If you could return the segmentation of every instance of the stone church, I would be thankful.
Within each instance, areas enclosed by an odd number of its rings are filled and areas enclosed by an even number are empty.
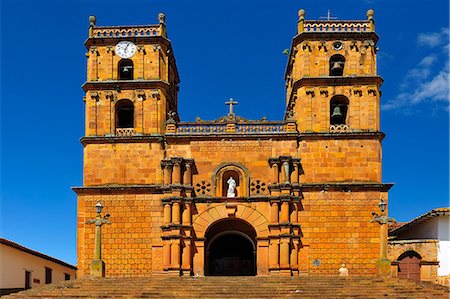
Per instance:
[[[376,261],[380,256],[380,225],[370,222],[380,200],[387,202],[391,184],[382,184],[382,142],[384,135],[380,130],[380,89],[383,79],[377,75],[376,60],[378,36],[375,31],[374,12],[369,10],[365,19],[354,21],[328,20],[306,20],[304,9],[298,12],[298,31],[292,40],[285,74],[286,88],[285,113],[283,121],[249,120],[235,114],[232,107],[237,103],[230,98],[228,114],[216,120],[188,122],[180,120],[178,112],[178,85],[180,81],[173,49],[166,30],[165,15],[158,14],[158,24],[138,26],[97,26],[95,16],[90,17],[89,35],[85,43],[87,50],[87,80],[82,86],[85,92],[85,136],[80,139],[84,149],[83,186],[73,188],[77,195],[77,248],[79,277],[89,274],[89,266],[94,254],[94,226],[85,223],[96,216],[94,206],[100,201],[113,224],[102,226],[102,251],[108,277],[163,275],[259,275],[297,276],[302,275],[336,275],[343,263],[353,275],[377,274]]]

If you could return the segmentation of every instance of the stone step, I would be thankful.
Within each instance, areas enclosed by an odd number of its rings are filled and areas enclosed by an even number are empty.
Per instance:
[[[335,277],[330,276],[320,277],[202,277],[195,278],[189,277],[175,277],[153,276],[144,278],[114,278],[98,279],[84,278],[77,280],[64,282],[22,292],[8,296],[3,298],[192,298],[196,299],[219,298],[311,298],[443,298],[449,298],[448,288],[438,286],[422,282],[418,283],[411,281],[393,278],[389,279],[383,279],[375,277]]]

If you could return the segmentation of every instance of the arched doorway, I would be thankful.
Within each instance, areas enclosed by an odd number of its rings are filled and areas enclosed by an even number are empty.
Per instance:
[[[420,281],[420,265],[421,257],[417,252],[413,251],[408,251],[404,253],[398,258],[399,263],[398,266],[398,277],[401,278],[405,278]]]
[[[256,233],[252,226],[243,220],[235,219],[221,220],[211,225],[208,229],[205,235],[205,275],[212,276],[252,276],[256,275]]]

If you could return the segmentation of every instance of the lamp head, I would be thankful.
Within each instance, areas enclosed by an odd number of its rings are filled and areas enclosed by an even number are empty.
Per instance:
[[[95,209],[98,214],[100,214],[102,211],[103,207],[100,202],[99,200],[95,206]]]
[[[378,205],[381,212],[384,212],[386,208],[387,204],[382,200],[384,199],[380,199],[380,201]]]

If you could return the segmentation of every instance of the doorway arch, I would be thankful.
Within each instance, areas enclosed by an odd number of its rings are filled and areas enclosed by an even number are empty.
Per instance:
[[[224,219],[216,222],[211,225],[206,232],[205,237],[205,275],[210,276],[252,276],[256,275],[256,232],[254,228],[245,221],[238,219]]]

